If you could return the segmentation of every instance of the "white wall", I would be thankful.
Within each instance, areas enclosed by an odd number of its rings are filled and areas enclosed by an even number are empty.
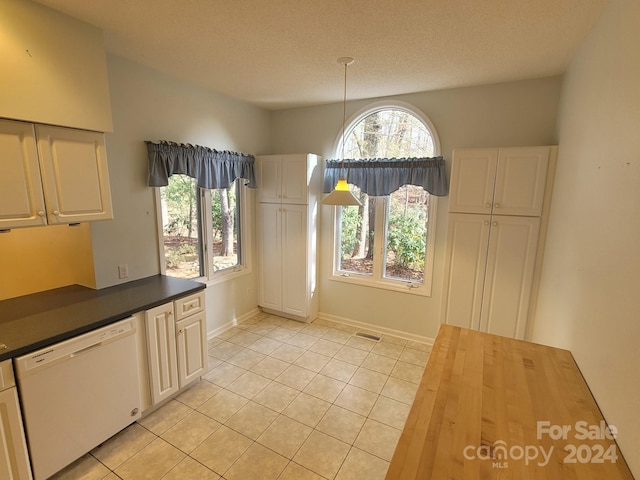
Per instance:
[[[148,164],[145,140],[169,140],[255,154],[270,152],[270,113],[230,98],[177,80],[119,57],[108,56],[108,68],[112,105],[114,132],[106,135],[107,151],[115,220],[91,224],[97,289],[160,273],[154,197],[153,189],[147,186]],[[210,331],[227,322],[256,308],[255,285],[255,273],[221,285],[214,285],[207,288],[208,326]],[[129,264],[129,280],[118,280],[117,264]]]
[[[614,0],[581,47],[566,76],[559,115],[559,155],[539,300],[533,334],[534,341],[566,348],[572,352],[607,421],[619,429],[618,443],[636,477],[640,478],[640,256],[640,111],[640,2],[632,0]]]
[[[449,163],[453,147],[514,146],[556,144],[555,129],[561,82],[560,76],[542,79],[396,96],[388,99],[409,103],[427,115],[436,127],[441,141],[442,154]],[[447,199],[443,198],[439,203],[435,252],[433,292],[429,298],[327,280],[331,269],[330,247],[331,237],[331,207],[321,207],[320,312],[325,315],[376,325],[383,328],[399,330],[422,337],[434,338],[440,323],[443,267],[448,205]],[[272,118],[274,153],[316,153],[326,158],[336,158],[332,148],[341,131],[342,119],[342,103],[274,112]],[[377,98],[366,101],[347,102],[347,118],[370,104],[386,100]],[[349,74],[358,75],[356,69]]]

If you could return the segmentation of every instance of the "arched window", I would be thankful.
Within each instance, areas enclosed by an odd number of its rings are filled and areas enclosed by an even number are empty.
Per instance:
[[[389,195],[380,197],[369,196],[354,185],[349,185],[353,192],[360,200],[363,205],[336,208],[333,279],[426,295],[430,295],[433,254],[436,197],[431,195],[419,186],[405,185]],[[345,128],[344,159],[355,159],[434,157],[440,154],[439,141],[433,125],[423,114],[409,105],[384,103],[371,106],[356,115]],[[336,144],[336,158],[342,155],[342,135]]]

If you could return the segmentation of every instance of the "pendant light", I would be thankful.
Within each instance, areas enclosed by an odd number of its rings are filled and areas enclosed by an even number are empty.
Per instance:
[[[344,85],[343,108],[342,138],[341,151],[341,159],[340,176],[335,188],[330,194],[320,202],[324,205],[340,205],[344,206],[355,205],[361,206],[361,202],[357,199],[349,189],[346,179],[344,177],[344,162],[345,140],[346,108],[347,80],[347,67],[355,61],[352,57],[341,57],[336,60],[344,66]]]

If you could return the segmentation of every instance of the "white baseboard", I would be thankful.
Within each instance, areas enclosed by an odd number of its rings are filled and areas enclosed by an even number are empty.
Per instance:
[[[240,316],[235,318],[219,327],[207,333],[207,339],[209,340],[229,329],[256,315],[260,313],[260,309],[256,308]]]
[[[325,313],[320,312],[318,318],[363,329],[363,330],[385,334],[430,345],[434,344],[435,339],[428,337],[413,334],[365,322],[358,321]]]

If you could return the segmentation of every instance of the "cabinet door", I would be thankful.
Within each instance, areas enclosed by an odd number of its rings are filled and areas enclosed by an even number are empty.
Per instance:
[[[550,151],[550,147],[501,148],[499,152],[493,207],[493,214],[504,215],[540,216],[542,211]]]
[[[180,388],[184,387],[202,375],[206,370],[207,362],[206,317],[204,311],[190,316],[176,323],[177,357],[178,375]]]
[[[0,229],[46,225],[45,207],[33,125],[28,123],[5,120],[0,120],[0,157],[2,161],[2,175],[0,175]]]
[[[149,363],[152,403],[154,405],[178,391],[179,386],[177,366],[175,323],[172,302],[146,311],[145,317]]]
[[[283,156],[281,162],[281,182],[282,202],[289,204],[306,204],[308,201],[308,164],[306,155],[296,155],[292,156]]]
[[[524,338],[528,313],[536,255],[539,226],[539,219],[531,217],[503,216],[492,216],[491,227],[480,326],[480,331],[518,339]]]
[[[498,161],[498,149],[460,149],[453,152],[452,168],[450,185],[449,210],[451,212],[486,214],[491,212],[493,202],[495,178]]]
[[[282,195],[281,190],[281,166],[280,157],[276,156],[259,156],[257,160],[258,202],[279,203]]]
[[[10,480],[26,480],[32,478],[28,457],[23,427],[21,414],[16,391],[16,386],[0,392],[0,478]]]
[[[445,323],[470,329],[479,330],[487,250],[489,241],[490,223],[490,215],[462,214],[455,213],[449,215],[449,223],[447,239],[447,262],[445,266]]]
[[[265,308],[280,310],[282,303],[282,258],[283,254],[282,247],[281,204],[261,203],[258,207],[259,256],[258,256],[260,279],[258,283],[259,305]]]
[[[113,219],[104,137],[102,133],[47,126],[37,125],[36,130],[38,150],[49,224],[62,224],[109,219]]]
[[[282,311],[297,316],[306,317],[308,313],[308,302],[309,296],[307,274],[307,205],[283,205],[281,214],[282,218],[282,243]]]

